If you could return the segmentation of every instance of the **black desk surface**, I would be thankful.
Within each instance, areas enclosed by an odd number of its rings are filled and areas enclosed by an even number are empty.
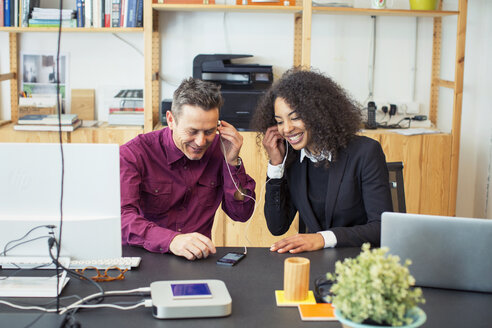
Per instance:
[[[123,290],[149,286],[151,282],[163,280],[219,279],[224,281],[232,298],[232,313],[229,317],[213,318],[160,320],[152,317],[151,308],[142,308],[126,311],[111,309],[80,309],[76,317],[82,327],[205,327],[342,327],[338,322],[305,322],[301,321],[297,308],[283,307],[276,307],[274,291],[283,289],[283,263],[286,258],[295,255],[271,253],[267,248],[248,248],[248,256],[235,267],[227,267],[216,265],[216,260],[229,251],[242,251],[242,248],[217,248],[217,254],[203,260],[191,261],[168,254],[153,254],[138,248],[124,247],[124,256],[141,256],[142,261],[139,267],[127,272],[125,280],[105,283],[101,284],[105,290]],[[423,288],[427,303],[421,306],[428,316],[424,327],[492,327],[492,294],[427,288]],[[338,260],[358,254],[359,248],[341,248],[298,254],[311,260],[310,275],[310,289],[313,289],[313,280],[328,271],[334,271],[334,264]],[[29,321],[38,316],[40,312],[19,312],[4,305],[0,305],[0,327],[24,327],[19,318]],[[63,291],[62,296],[77,294],[82,297],[98,292],[93,285],[72,279]],[[57,315],[44,315],[33,327],[56,327]],[[28,303],[35,304],[47,303],[42,299],[36,300],[30,299]],[[124,301],[138,300],[142,298],[128,297]],[[106,302],[113,302],[118,300],[111,296]],[[16,303],[24,302],[28,300],[12,299]]]

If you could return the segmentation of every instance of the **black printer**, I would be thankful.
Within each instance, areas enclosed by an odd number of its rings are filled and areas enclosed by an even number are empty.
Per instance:
[[[224,104],[220,111],[220,119],[228,122],[235,126],[238,130],[250,130],[250,122],[259,99],[264,93],[273,83],[273,74],[271,65],[248,64],[240,64],[232,63],[232,59],[251,57],[253,55],[241,54],[198,54],[193,61],[193,77],[216,83],[221,85],[221,92],[224,99]]]

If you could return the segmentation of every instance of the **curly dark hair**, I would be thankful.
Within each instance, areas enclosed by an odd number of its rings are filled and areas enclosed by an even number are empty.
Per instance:
[[[362,120],[360,110],[344,89],[328,77],[319,72],[303,70],[299,68],[293,68],[284,73],[279,81],[278,79],[260,100],[251,122],[252,129],[258,131],[257,141],[260,145],[267,128],[277,124],[274,118],[274,103],[278,97],[282,98],[298,115],[310,132],[312,139],[313,150],[317,152],[330,152],[334,162],[337,158],[340,149],[345,148],[350,140],[359,131]]]

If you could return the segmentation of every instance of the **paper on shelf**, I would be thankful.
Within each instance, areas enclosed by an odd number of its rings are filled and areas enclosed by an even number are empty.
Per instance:
[[[408,129],[394,129],[388,130],[402,135],[406,135],[408,136],[412,135],[429,134],[436,134],[441,133],[441,131],[432,129],[420,128],[412,128]]]

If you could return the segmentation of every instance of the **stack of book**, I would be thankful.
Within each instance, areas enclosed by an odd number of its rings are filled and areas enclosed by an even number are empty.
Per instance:
[[[108,125],[144,125],[144,114],[143,110],[120,110],[118,111],[114,111],[109,113],[108,120]]]
[[[28,23],[29,27],[56,27],[60,26],[60,10],[52,8],[34,8],[31,14],[32,18],[28,19]],[[77,22],[75,16],[76,12],[71,9],[63,9],[61,15],[62,13],[61,27],[77,27]]]
[[[114,104],[109,108],[108,125],[144,125],[143,91],[142,89],[125,89],[119,91],[114,97]]]
[[[23,116],[18,119],[17,125],[14,126],[14,130],[41,131],[59,131],[59,123],[61,120],[61,131],[65,132],[69,132],[73,131],[81,125],[82,121],[78,119],[78,114],[62,114],[60,121],[57,114],[53,114],[49,115],[45,114],[40,114],[38,115],[27,115]]]
[[[143,8],[144,0],[76,0],[77,20],[77,27],[92,27],[96,28],[107,27],[143,27]]]

